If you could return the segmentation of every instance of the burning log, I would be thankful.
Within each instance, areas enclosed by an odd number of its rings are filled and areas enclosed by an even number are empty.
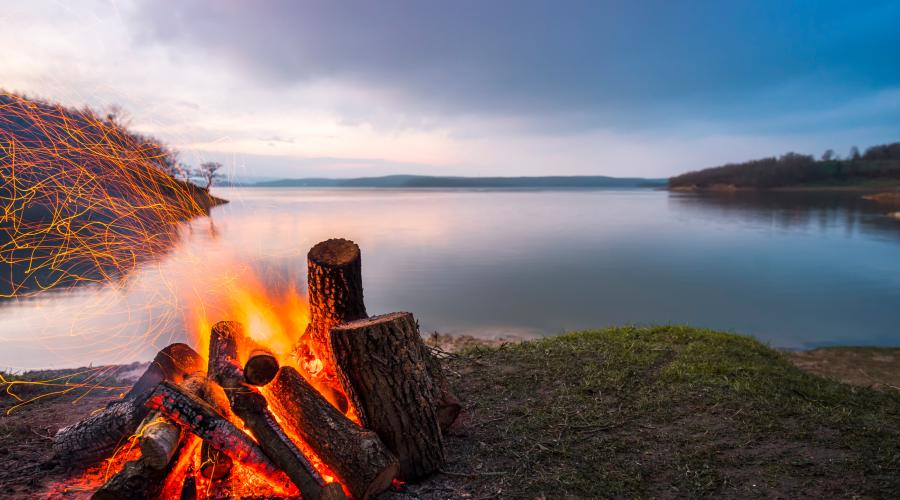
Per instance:
[[[169,464],[179,445],[182,436],[181,427],[165,417],[159,411],[153,411],[145,418],[140,427],[139,445],[142,458],[150,468],[162,470]]]
[[[367,317],[363,296],[360,249],[354,242],[344,239],[329,239],[315,245],[308,253],[308,287],[310,322],[305,335],[315,354],[329,367],[331,358],[328,334],[330,326]]]
[[[279,363],[273,354],[269,351],[261,348],[258,348],[251,351],[244,366],[243,372],[246,383],[256,386],[263,386],[272,381],[277,374],[279,369]]]
[[[125,464],[122,470],[112,477],[99,489],[91,496],[92,500],[139,500],[158,497],[167,474],[166,468],[158,469],[151,465],[143,456],[141,459],[130,461]]]
[[[216,359],[221,356],[237,357],[237,344],[236,339],[227,337],[236,333],[235,329],[225,328],[225,322],[214,324],[209,342],[207,373],[208,380],[215,381],[217,368]],[[202,476],[208,479],[217,480],[228,476],[232,468],[232,461],[227,455],[217,450],[205,441],[201,445],[201,461],[200,472]],[[213,394],[213,390],[204,387],[197,395],[218,409],[229,406],[224,394]],[[227,348],[228,352],[219,353]]]
[[[137,460],[127,462],[120,471],[106,482],[91,498],[98,500],[135,500],[157,497],[163,492],[166,479],[177,467],[172,458],[185,449],[181,427],[174,423],[157,410],[152,410],[141,424],[139,443],[142,456]],[[182,384],[186,386],[193,380],[189,379]]]
[[[203,401],[183,388],[166,381],[161,383],[147,401],[147,406],[162,413],[234,460],[269,478],[286,483],[290,480],[261,450],[252,439]]]
[[[185,344],[176,343],[168,346],[158,353],[145,372],[123,399],[111,403],[103,411],[77,423],[60,429],[54,437],[53,450],[58,456],[73,460],[87,460],[101,458],[109,454],[135,431],[150,411],[143,405],[159,383],[166,380],[179,384],[188,374],[202,368],[202,359],[195,351]]]
[[[291,367],[282,367],[268,388],[271,403],[288,429],[301,437],[336,474],[355,499],[367,499],[387,489],[400,470],[397,458],[390,453],[376,434],[360,427],[348,419],[325,399],[307,380]]]
[[[233,356],[238,352],[237,341],[244,337],[242,324],[234,322],[219,322],[212,329],[211,345],[216,344],[215,358],[210,357],[211,372],[215,374],[216,381],[224,388],[233,412],[241,419],[257,440],[261,449],[283,471],[300,490],[304,498],[314,499],[321,498],[345,498],[341,485],[334,483],[326,484],[309,461],[285,433],[269,410],[267,401],[256,389],[244,383],[245,375]]]
[[[401,479],[408,480],[420,478],[436,471],[444,461],[444,446],[435,408],[435,389],[423,356],[425,349],[414,318],[411,313],[392,313],[335,326],[330,329],[330,342],[339,377],[364,426],[375,431],[394,454],[399,458]]]

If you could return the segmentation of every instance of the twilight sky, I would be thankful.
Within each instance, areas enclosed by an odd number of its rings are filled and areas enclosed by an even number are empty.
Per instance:
[[[5,4],[0,19],[0,87],[75,105],[107,106],[116,102],[126,108],[134,127],[178,146],[188,164],[211,159],[226,162],[232,175],[268,177],[341,177],[398,173],[449,175],[571,175],[662,176],[721,163],[794,151],[819,154],[829,146],[844,155],[850,147],[900,141],[900,2],[806,1],[483,1],[355,1],[111,0],[63,1],[32,0]]]

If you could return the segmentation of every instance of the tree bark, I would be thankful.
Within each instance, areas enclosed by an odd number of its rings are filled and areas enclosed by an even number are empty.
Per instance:
[[[292,481],[300,490],[303,497],[308,499],[331,498],[345,498],[339,484],[327,485],[302,452],[290,439],[267,408],[268,404],[265,398],[253,387],[244,383],[245,375],[234,357],[238,351],[237,343],[243,336],[243,326],[238,322],[220,322],[213,329],[211,343],[217,345],[215,357],[210,356],[210,371],[215,374],[215,380],[225,389],[232,411],[239,417],[254,436],[264,452]]]
[[[269,401],[287,429],[300,436],[333,471],[355,499],[367,499],[387,489],[399,471],[398,459],[393,456],[375,433],[362,428],[351,421],[333,406],[299,373],[292,367],[282,367],[274,380],[268,387]]]
[[[375,431],[391,451],[398,457],[400,465],[400,477],[405,480],[414,480],[435,472],[444,461],[444,449],[441,431],[437,419],[434,397],[436,391],[423,356],[424,348],[415,320],[411,313],[393,313],[334,326],[330,331],[330,339],[338,375],[364,426]]]
[[[188,375],[202,368],[202,358],[195,351],[185,344],[176,343],[168,346],[158,353],[145,372],[123,399],[110,403],[106,409],[79,422],[60,429],[54,437],[53,449],[57,456],[72,460],[89,460],[102,458],[109,455],[115,448],[123,443],[132,435],[149,412],[144,404],[159,383],[166,380],[177,384],[184,380]]]
[[[308,288],[310,320],[304,339],[310,349],[327,367],[331,366],[331,354],[328,335],[329,328],[338,324],[367,317],[366,309],[364,304],[361,271],[361,256],[359,247],[354,242],[344,239],[329,239],[315,245],[308,253]]]
[[[145,418],[140,427],[139,436],[139,444],[142,458],[150,468],[161,470],[167,467],[179,446],[182,434],[180,427],[157,411],[153,411]]]

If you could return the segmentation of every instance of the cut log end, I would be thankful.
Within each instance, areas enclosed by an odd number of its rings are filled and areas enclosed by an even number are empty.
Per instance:
[[[257,386],[264,386],[273,380],[277,373],[280,366],[278,361],[272,353],[264,350],[256,350],[251,352],[244,366],[244,373],[245,381],[249,384]]]
[[[330,239],[317,244],[308,252],[308,259],[312,262],[325,267],[340,267],[360,261],[360,250],[358,245],[352,241],[345,239],[339,238],[337,239]]]

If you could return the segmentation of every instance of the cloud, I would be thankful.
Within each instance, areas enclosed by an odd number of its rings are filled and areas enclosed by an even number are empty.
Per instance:
[[[698,167],[797,150],[814,153],[895,140],[900,114],[900,69],[895,52],[900,43],[900,5],[873,1],[851,7],[840,2],[684,2],[547,1],[364,2],[84,0],[77,7],[51,0],[36,0],[7,7],[0,16],[3,85],[72,105],[124,105],[135,127],[178,146],[191,164],[214,158],[234,167],[236,174],[273,177],[378,175],[396,173],[471,175],[599,174],[663,176]]]
[[[275,88],[334,80],[369,89],[398,113],[452,115],[576,116],[574,126],[660,127],[670,125],[674,114],[691,114],[693,118],[713,116],[721,105],[738,114],[762,115],[834,105],[867,87],[900,86],[900,66],[893,62],[900,35],[895,28],[900,8],[888,4],[844,5],[834,2],[697,2],[687,5],[677,2],[576,1],[563,3],[527,0],[512,2],[457,1],[447,5],[413,1],[377,2],[215,1],[187,0],[175,4],[145,1],[138,10],[142,40],[186,49],[227,63]],[[792,81],[809,82],[816,92],[796,92],[760,106],[756,98]]]

